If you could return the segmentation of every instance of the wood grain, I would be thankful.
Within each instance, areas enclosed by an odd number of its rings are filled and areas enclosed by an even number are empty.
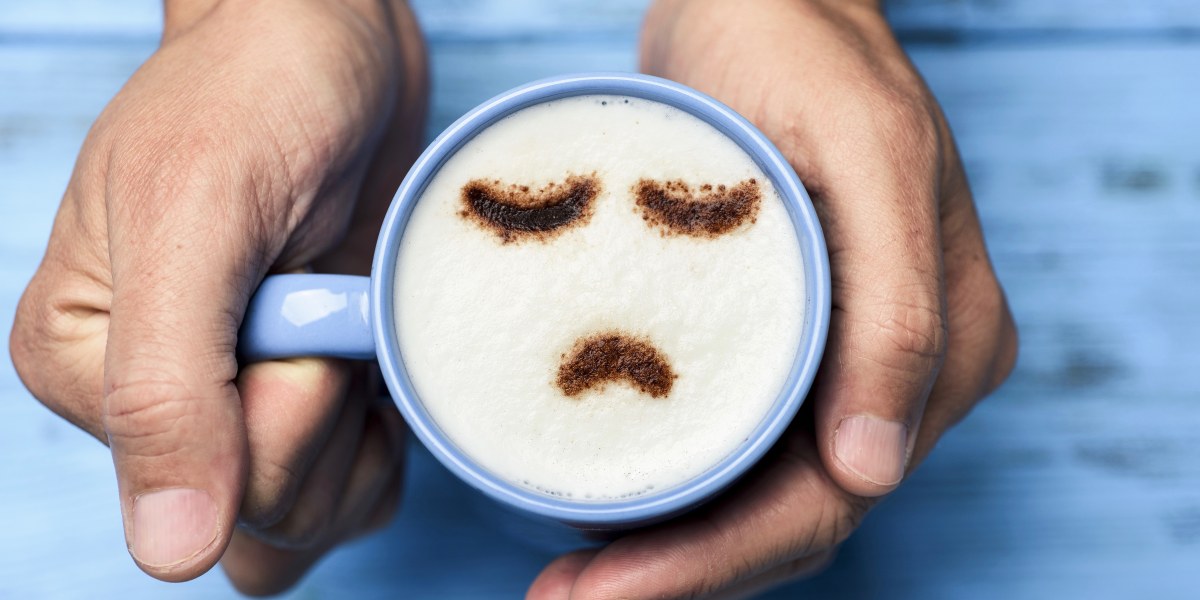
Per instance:
[[[997,32],[1018,35],[1037,31],[1121,34],[1135,33],[1163,36],[1196,36],[1200,29],[1200,14],[1193,0],[884,0],[891,20],[901,29],[953,37],[963,33]],[[568,38],[567,33],[594,35],[627,31],[636,26],[649,0],[504,0],[409,0],[419,13],[424,27],[431,36],[464,39],[531,37]],[[0,2],[0,37],[55,35],[65,34],[108,37],[157,37],[161,13],[158,0],[51,0]]]
[[[1200,22],[1190,1],[896,0],[892,17],[912,31],[994,28],[997,44],[911,42],[913,57],[946,107],[969,169],[990,247],[1022,331],[1021,359],[1013,380],[954,431],[908,483],[875,511],[826,575],[767,596],[826,598],[1190,597],[1200,585],[1200,447],[1197,443],[1200,352],[1200,111],[1200,43],[1178,33]],[[7,331],[15,303],[38,261],[76,152],[91,120],[155,44],[157,9],[152,2],[55,1],[0,4],[0,325]],[[105,450],[30,399],[6,360],[0,362],[0,598],[142,597],[211,598],[234,594],[219,572],[184,585],[159,584],[142,575],[125,554],[110,460]],[[380,597],[449,598],[518,597],[549,555],[512,540],[481,515],[476,497],[419,450],[414,451],[405,510],[390,530],[333,554],[290,596],[300,598]],[[568,71],[633,68],[634,32],[642,2],[422,0],[416,3],[433,33],[434,105],[431,134],[486,97],[530,79]],[[1029,29],[1141,30],[1139,36],[1027,37]]]

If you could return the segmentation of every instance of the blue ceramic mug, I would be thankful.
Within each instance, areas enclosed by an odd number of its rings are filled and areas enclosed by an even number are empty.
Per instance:
[[[389,390],[414,433],[436,458],[462,480],[498,502],[526,514],[588,530],[619,530],[658,522],[697,506],[729,486],[767,451],[790,423],[811,385],[824,348],[830,310],[829,266],[823,236],[810,199],[792,168],[771,142],[745,119],[712,98],[674,82],[637,74],[583,74],[556,77],[527,84],[488,100],[452,124],[419,157],[397,191],[380,231],[370,277],[331,275],[280,275],[266,278],[251,301],[241,332],[238,351],[248,360],[296,356],[323,356],[377,360]],[[675,487],[627,499],[608,501],[586,501],[547,496],[504,480],[480,467],[445,435],[427,413],[407,374],[396,334],[393,285],[400,242],[409,219],[426,186],[444,163],[475,135],[506,116],[532,105],[564,97],[595,94],[636,97],[671,105],[705,121],[736,142],[767,175],[783,199],[800,243],[806,284],[802,336],[786,384],[754,432],[727,457],[698,476]]]

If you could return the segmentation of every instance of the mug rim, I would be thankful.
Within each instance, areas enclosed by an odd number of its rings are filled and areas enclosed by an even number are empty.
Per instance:
[[[414,163],[400,185],[385,216],[377,244],[371,271],[371,318],[379,364],[387,386],[409,426],[433,456],[461,480],[503,504],[572,525],[605,527],[642,525],[668,518],[711,498],[737,480],[773,446],[794,417],[812,385],[827,339],[831,301],[828,258],[821,227],[809,196],[790,164],[761,132],[732,109],[705,94],[669,80],[641,74],[600,72],[564,75],[534,81],[503,92],[473,108],[440,133]],[[674,106],[715,127],[747,153],[770,179],[784,201],[800,244],[805,278],[804,323],[798,348],[786,381],[773,404],[754,431],[725,458],[693,478],[661,491],[619,500],[570,500],[546,495],[506,481],[478,464],[446,437],[423,407],[405,368],[394,321],[395,271],[402,236],[414,209],[429,182],[447,160],[478,133],[508,115],[535,104],[578,95],[608,95],[637,97]]]

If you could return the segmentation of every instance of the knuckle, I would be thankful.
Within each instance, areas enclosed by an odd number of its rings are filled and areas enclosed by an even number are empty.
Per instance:
[[[351,469],[350,480],[343,489],[330,485],[306,485],[305,491],[281,520],[261,532],[262,537],[285,548],[308,549],[325,542],[334,531],[351,527],[339,515],[341,506],[359,506],[374,499],[397,472],[400,466],[400,459],[392,449],[382,426],[371,419],[367,425]]]
[[[998,357],[994,367],[989,387],[994,390],[1006,381],[1015,369],[1019,352],[1019,334],[1012,322],[1011,316],[1007,316],[998,338]]]
[[[986,314],[993,345],[992,351],[993,359],[987,385],[988,392],[996,389],[1010,376],[1016,365],[1019,349],[1019,335],[1007,301],[998,281],[993,276],[990,287],[984,294],[984,300],[987,304]]]
[[[917,356],[940,359],[944,354],[946,349],[947,329],[946,322],[940,311],[935,308],[914,304],[898,304],[893,306],[888,317],[879,324],[881,334],[901,352]]]
[[[31,310],[33,322],[28,331],[43,345],[50,346],[75,343],[89,336],[90,332],[86,326],[86,319],[97,311],[81,307],[73,298],[62,298],[52,294],[39,310]]]
[[[834,505],[827,508],[829,516],[828,522],[828,533],[819,546],[810,548],[810,552],[831,550],[847,540],[854,531],[859,527],[875,502],[871,499],[857,496],[843,492],[836,500],[831,501]]]
[[[870,324],[874,346],[886,348],[887,352],[877,355],[876,361],[890,369],[917,374],[925,374],[938,368],[944,359],[948,341],[948,324],[941,307],[940,298],[921,298],[919,294],[914,294],[910,299],[890,302],[880,310],[875,320]]]
[[[1019,338],[1017,328],[1002,287],[992,271],[986,265],[974,269],[964,276],[958,284],[959,291],[953,295],[956,334],[968,341],[966,345],[978,368],[979,396],[983,396],[995,390],[1007,379],[1015,368],[1019,349]]]
[[[873,500],[844,492],[832,479],[813,483],[814,489],[810,496],[813,500],[816,519],[810,522],[805,533],[794,536],[791,540],[780,547],[771,560],[772,564],[825,552],[840,545],[858,528],[873,504]]]
[[[84,307],[75,299],[56,291],[44,292],[36,276],[18,304],[9,341],[10,354],[16,372],[34,397],[49,405],[58,401],[63,388],[83,383],[71,380],[80,374],[59,369],[55,365],[63,365],[65,356],[77,356],[86,347],[85,343],[100,333],[99,323],[90,319],[99,311]]]
[[[105,394],[102,415],[104,429],[112,443],[120,443],[141,456],[164,456],[177,450],[177,433],[187,428],[189,423],[197,416],[197,403],[186,386],[177,380],[166,377],[141,376],[110,384]]]
[[[44,336],[38,335],[37,315],[32,314],[33,310],[27,300],[28,294],[20,302],[14,317],[14,322],[9,341],[9,350],[15,371],[32,394],[43,401],[46,397],[46,387],[41,371],[38,367],[36,359],[39,340],[44,340]]]
[[[298,510],[291,512],[284,521],[264,532],[266,537],[273,543],[289,549],[310,549],[325,541],[333,526],[335,502],[331,501],[318,501],[303,510]]]
[[[294,506],[297,492],[303,478],[297,470],[290,466],[273,460],[256,461],[252,454],[251,459],[251,471],[240,515],[242,522],[247,526],[254,529],[264,529],[277,524],[285,517]]]

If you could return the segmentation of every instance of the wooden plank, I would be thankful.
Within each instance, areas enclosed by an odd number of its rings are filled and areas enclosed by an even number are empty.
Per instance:
[[[157,36],[161,26],[162,3],[158,0],[47,0],[43,1],[13,1],[0,3],[0,39],[17,34],[88,35]]]
[[[1043,0],[886,0],[889,17],[900,27],[987,30],[1051,29],[1056,30],[1113,30],[1150,29],[1175,30],[1200,27],[1200,14],[1191,0],[1057,0],[1050,2]]]
[[[1120,36],[1138,32],[1171,35],[1200,36],[1200,13],[1191,0],[932,0],[892,0],[887,3],[889,16],[902,31],[921,39],[958,40],[962,35],[1027,34],[1041,30],[1059,34],[1072,31],[1095,32]],[[606,32],[631,35],[637,28],[648,0],[610,0],[603,2],[579,0],[411,0],[431,38],[482,39],[545,37],[568,38]],[[0,37],[69,35],[156,38],[161,20],[160,0],[47,0],[38,2],[0,2]]]
[[[1010,384],[950,435],[918,474],[873,514],[828,574],[770,597],[1123,597],[1154,595],[1185,597],[1200,585],[1194,566],[1200,557],[1200,450],[1194,442],[1200,415],[1195,409],[1200,257],[1200,116],[1192,107],[1200,92],[1200,46],[1166,41],[1131,44],[1068,44],[914,48],[915,59],[946,106],[971,173],[991,248],[1022,330],[1022,361]],[[0,597],[228,597],[233,593],[218,572],[181,586],[162,585],[141,575],[124,552],[110,461],[105,450],[28,398],[4,356],[0,359],[0,564]],[[0,43],[0,325],[6,332],[16,299],[38,261],[58,199],[87,126],[122,81],[154,47],[151,36],[114,43]],[[436,598],[517,597],[549,555],[507,538],[481,515],[473,495],[418,450],[410,472],[406,509],[390,530],[332,555],[290,596],[300,598],[404,595]],[[528,79],[570,70],[630,68],[633,62],[632,38],[602,37],[569,41],[537,38],[505,42],[450,38],[434,42],[434,131],[480,100]]]

